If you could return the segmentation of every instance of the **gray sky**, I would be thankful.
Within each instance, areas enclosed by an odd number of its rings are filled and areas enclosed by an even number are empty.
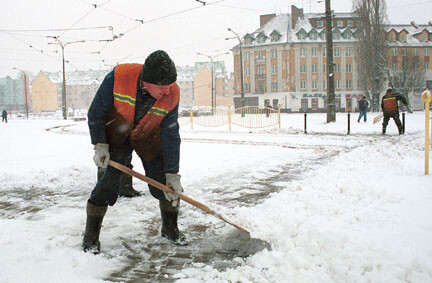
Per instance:
[[[56,41],[46,36],[58,36],[62,42],[85,40],[87,42],[70,44],[65,47],[65,57],[70,63],[66,65],[67,71],[105,68],[110,68],[117,63],[137,62],[141,64],[149,53],[157,49],[167,50],[177,65],[193,65],[195,61],[207,61],[208,58],[195,54],[198,52],[212,56],[228,52],[238,41],[224,39],[234,35],[226,29],[229,27],[240,35],[253,31],[259,27],[259,15],[271,13],[290,13],[290,5],[304,8],[305,12],[325,12],[325,2],[320,3],[316,0],[291,1],[281,0],[210,0],[205,6],[194,0],[64,0],[15,0],[3,1],[0,22],[0,78],[9,75],[15,77],[19,74],[13,67],[30,71],[35,75],[39,70],[58,71],[62,69],[61,56],[61,48],[55,44],[48,44]],[[390,22],[394,24],[407,24],[414,19],[420,25],[432,20],[432,1],[420,0],[387,0],[387,9]],[[338,12],[350,12],[352,4],[351,0],[331,0],[332,9]],[[232,71],[232,54],[218,57],[214,60],[224,60],[229,70]],[[112,42],[105,41],[121,34],[125,34]],[[87,28],[85,29],[61,31],[69,28]],[[91,4],[97,4],[96,8]]]

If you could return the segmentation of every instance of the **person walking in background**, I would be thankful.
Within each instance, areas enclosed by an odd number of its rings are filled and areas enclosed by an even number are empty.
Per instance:
[[[105,168],[103,175],[98,181],[87,202],[87,217],[82,246],[84,251],[90,251],[96,254],[100,252],[99,236],[102,224],[108,205],[113,206],[118,198],[122,172],[107,164],[110,159],[126,166],[130,165],[133,149],[141,159],[147,176],[174,189],[173,194],[163,192],[149,185],[150,192],[159,202],[162,221],[161,235],[178,245],[188,244],[185,235],[178,230],[177,221],[179,210],[179,196],[183,190],[180,180],[179,170],[180,144],[179,125],[177,120],[180,95],[180,89],[176,83],[177,75],[175,65],[166,52],[159,50],[150,54],[146,59],[144,64],[120,64],[105,77],[93,100],[88,113],[88,124],[92,143],[95,149],[94,162],[99,167]]]
[[[404,95],[397,93],[391,88],[386,90],[386,94],[382,97],[381,106],[383,113],[384,117],[382,127],[382,134],[386,134],[386,128],[391,117],[393,119],[398,128],[399,134],[403,134],[404,130],[401,122],[399,116],[399,110],[398,101],[401,101],[404,105],[408,106],[408,103]]]
[[[365,96],[363,96],[361,100],[359,102],[359,111],[358,124],[363,116],[364,120],[365,123],[367,120],[367,111],[369,104],[369,102],[367,101]]]
[[[7,124],[7,116],[8,114],[6,110],[4,109],[3,108],[2,115],[2,122],[6,122]]]

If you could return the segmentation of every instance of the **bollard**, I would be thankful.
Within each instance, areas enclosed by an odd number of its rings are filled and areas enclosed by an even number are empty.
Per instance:
[[[431,118],[430,117],[430,108],[431,96],[432,96],[429,90],[427,88],[422,94],[422,100],[425,104],[425,175],[429,175],[429,157],[431,140],[430,135],[429,126]],[[431,124],[431,128],[432,130],[432,126]]]
[[[348,112],[348,116],[346,117],[348,117],[347,122],[347,133],[349,136],[350,132],[350,112]]]
[[[405,132],[405,112],[403,112],[402,115],[402,134],[406,133]]]
[[[305,111],[304,116],[304,133],[307,134],[307,114]]]

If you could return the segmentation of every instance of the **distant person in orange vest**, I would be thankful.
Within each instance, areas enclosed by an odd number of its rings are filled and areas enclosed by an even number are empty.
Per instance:
[[[405,97],[401,94],[397,93],[391,88],[386,90],[386,94],[382,97],[381,106],[383,113],[384,117],[382,127],[382,134],[386,134],[386,129],[390,118],[393,118],[398,128],[399,134],[403,134],[404,130],[401,122],[399,116],[399,110],[398,101],[400,101],[408,107],[408,103]]]
[[[4,109],[3,108],[2,115],[2,122],[6,122],[7,124],[7,114],[8,114],[6,110]]]
[[[92,144],[95,150],[94,161],[98,167],[106,168],[102,176],[91,193],[87,205],[87,220],[82,245],[83,251],[89,251],[96,254],[100,252],[99,236],[103,219],[108,207],[115,204],[119,194],[122,172],[107,164],[110,159],[126,166],[130,165],[132,154],[134,150],[142,161],[147,176],[172,188],[175,193],[171,194],[158,190],[149,184],[149,189],[152,196],[159,200],[162,222],[162,236],[179,245],[187,245],[187,240],[184,234],[180,232],[177,226],[177,221],[179,210],[179,194],[183,191],[179,174],[180,142],[178,114],[180,91],[176,83],[177,75],[175,65],[166,52],[158,50],[148,56],[144,64],[123,64],[116,66],[114,70],[107,75],[98,90],[93,100],[88,113],[88,122]]]

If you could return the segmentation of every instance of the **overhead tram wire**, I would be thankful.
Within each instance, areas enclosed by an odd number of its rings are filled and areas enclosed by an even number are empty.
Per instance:
[[[99,5],[95,4],[92,4],[94,8],[93,9],[89,11],[76,21],[68,28],[56,37],[58,37],[58,38],[68,31],[70,30],[77,24],[91,13],[96,9],[106,4],[112,0],[108,0]]]
[[[166,15],[162,16],[152,19],[146,21],[142,20],[140,20],[141,23],[125,31],[122,35],[123,36],[139,27],[144,24],[152,22],[166,18],[176,15],[177,15],[194,10],[201,8],[211,6],[209,5],[214,5],[218,3],[226,1],[227,0],[220,0],[212,2],[205,4],[207,5],[201,5],[196,7],[190,8],[176,12]]]

